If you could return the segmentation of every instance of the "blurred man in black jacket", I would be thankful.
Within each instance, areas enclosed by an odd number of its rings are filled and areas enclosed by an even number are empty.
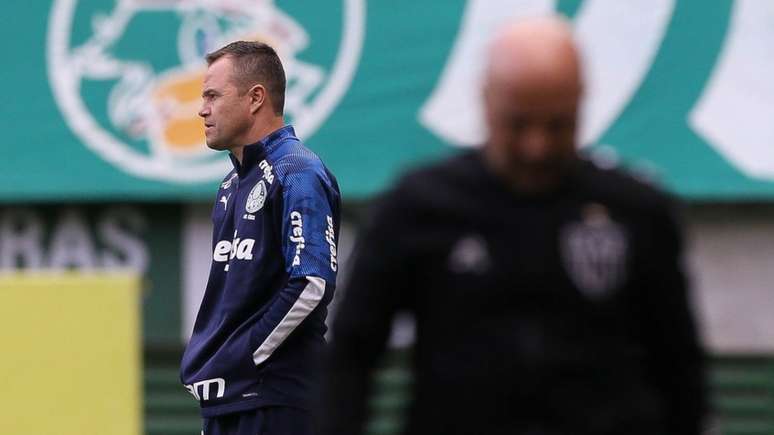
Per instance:
[[[681,266],[681,239],[670,200],[663,194],[617,171],[600,169],[576,156],[576,120],[582,88],[579,59],[568,25],[555,17],[513,24],[498,34],[492,46],[483,95],[489,137],[484,147],[409,174],[379,201],[361,236],[350,281],[334,325],[329,377],[321,407],[323,435],[363,434],[372,369],[383,350],[393,315],[401,309],[415,313],[417,337],[412,364],[416,380],[405,434],[646,435],[699,435],[705,401],[702,357]]]

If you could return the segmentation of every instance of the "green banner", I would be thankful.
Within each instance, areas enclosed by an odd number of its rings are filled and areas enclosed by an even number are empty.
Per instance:
[[[390,1],[338,0],[311,2],[283,0],[57,0],[7,3],[1,18],[6,60],[2,70],[7,98],[0,109],[3,131],[0,164],[0,201],[144,200],[207,200],[230,165],[224,155],[205,149],[201,120],[197,119],[205,53],[235,39],[265,40],[277,47],[288,72],[287,120],[337,175],[346,198],[364,198],[380,190],[408,166],[478,144],[485,138],[478,95],[481,69],[491,33],[506,20],[558,11],[570,16],[585,56],[584,71],[588,84],[580,129],[581,142],[593,155],[649,174],[674,191],[693,199],[720,200],[768,199],[774,196],[774,87],[774,2],[752,0],[705,2],[694,0],[462,0]]]

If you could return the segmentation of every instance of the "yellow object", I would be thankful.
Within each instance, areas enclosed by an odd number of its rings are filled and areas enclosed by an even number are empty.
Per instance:
[[[167,123],[164,132],[164,139],[166,144],[172,149],[178,151],[191,151],[189,150],[200,151],[206,148],[204,146],[205,140],[203,122],[201,118],[196,118],[172,117]]]
[[[62,273],[58,274],[0,274],[0,435],[139,435],[141,431],[140,384],[139,278],[131,275]]]
[[[159,81],[154,96],[154,102],[158,107],[164,121],[162,137],[156,139],[163,139],[162,143],[171,150],[176,152],[199,153],[206,150],[205,143],[204,122],[198,115],[202,100],[201,96],[205,71],[203,67],[201,70],[177,72]]]

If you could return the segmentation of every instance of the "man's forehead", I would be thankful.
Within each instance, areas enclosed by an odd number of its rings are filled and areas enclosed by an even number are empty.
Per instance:
[[[562,19],[549,17],[521,21],[506,27],[499,33],[492,43],[486,71],[486,78],[488,85],[506,91],[510,88],[540,89],[542,93],[552,89],[575,88],[581,87],[580,59],[568,24]]]
[[[205,88],[207,85],[214,86],[223,86],[228,83],[231,78],[233,73],[233,69],[231,61],[229,58],[224,56],[218,59],[208,66],[207,70],[204,77]]]

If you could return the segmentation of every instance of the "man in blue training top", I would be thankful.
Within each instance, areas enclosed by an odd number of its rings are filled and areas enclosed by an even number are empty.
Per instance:
[[[204,435],[247,434],[305,435],[313,432],[309,408],[318,377],[317,356],[325,342],[327,306],[332,299],[338,266],[336,252],[340,218],[340,195],[337,182],[318,157],[300,142],[291,126],[284,126],[283,111],[286,80],[280,59],[271,47],[263,43],[238,41],[207,55],[208,68],[202,93],[203,103],[199,114],[204,120],[207,147],[229,151],[234,168],[221,183],[213,208],[213,248],[210,275],[191,338],[181,362],[181,380],[190,393],[201,403]]]

